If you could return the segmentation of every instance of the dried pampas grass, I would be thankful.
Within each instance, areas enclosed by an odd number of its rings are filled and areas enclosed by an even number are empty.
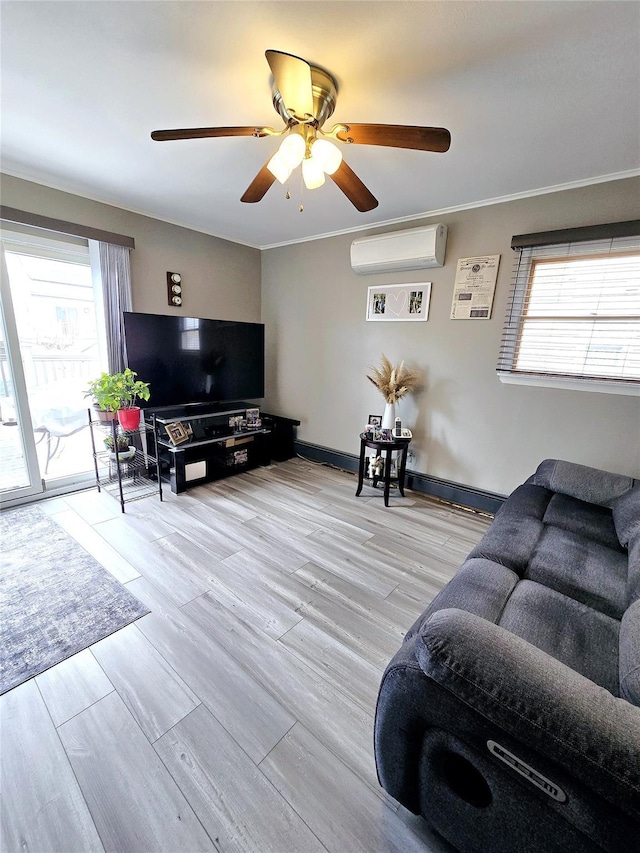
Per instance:
[[[367,374],[367,377],[383,396],[387,403],[395,403],[408,393],[414,391],[418,386],[421,380],[420,371],[408,369],[403,361],[395,368],[388,358],[383,354],[381,358],[381,364],[379,368],[371,368],[371,374]]]

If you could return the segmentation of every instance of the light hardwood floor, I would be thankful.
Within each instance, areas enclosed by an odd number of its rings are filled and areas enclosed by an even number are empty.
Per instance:
[[[43,502],[44,510],[151,609],[151,614],[4,695],[0,701],[2,733],[2,853],[144,852],[243,851],[254,853],[363,853],[423,851],[442,853],[451,849],[381,789],[376,778],[372,746],[375,703],[381,674],[415,618],[450,578],[491,520],[408,492],[406,499],[394,494],[385,510],[381,490],[366,489],[355,498],[355,476],[297,459],[233,477],[159,502],[155,497],[127,505],[125,516],[111,497],[92,491]]]

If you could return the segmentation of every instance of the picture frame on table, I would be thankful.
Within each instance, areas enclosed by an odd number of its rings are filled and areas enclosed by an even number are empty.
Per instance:
[[[382,420],[382,415],[371,415],[371,413],[368,417],[368,425],[379,428],[381,424]]]

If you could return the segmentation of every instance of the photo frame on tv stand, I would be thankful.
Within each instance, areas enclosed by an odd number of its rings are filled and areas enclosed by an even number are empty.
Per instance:
[[[165,429],[170,440],[175,447],[189,440],[192,433],[191,428],[186,426],[181,422],[177,421],[166,425]]]

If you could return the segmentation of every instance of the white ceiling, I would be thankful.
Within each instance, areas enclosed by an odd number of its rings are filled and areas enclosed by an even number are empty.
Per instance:
[[[2,170],[8,173],[253,246],[263,247],[536,191],[640,172],[640,4],[636,2],[450,2],[207,2],[100,2],[42,2],[2,0]],[[277,181],[260,204],[242,204],[239,197],[279,143],[277,138],[210,139],[156,143],[149,138],[152,129],[236,125],[282,125],[271,104],[269,67],[263,54],[267,48],[293,53],[330,70],[340,86],[336,111],[329,122],[397,123],[447,127],[453,136],[449,153],[439,154],[366,146],[349,146],[345,158],[381,203],[373,212],[359,214],[332,182],[303,195],[304,212],[300,214],[298,180],[292,180],[290,202]]]

